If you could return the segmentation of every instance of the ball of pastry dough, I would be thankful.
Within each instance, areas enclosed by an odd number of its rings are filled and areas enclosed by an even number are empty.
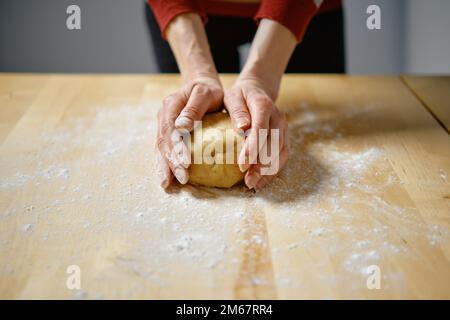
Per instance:
[[[231,121],[229,115],[223,112],[206,114],[202,120],[202,139],[199,139],[198,135],[194,134],[191,135],[191,164],[189,168],[189,182],[196,185],[201,185],[209,187],[229,188],[243,180],[245,174],[240,171],[237,162],[237,158],[243,143],[244,139],[232,129]],[[197,161],[193,157],[197,153]],[[195,163],[199,160],[201,160],[201,163]]]

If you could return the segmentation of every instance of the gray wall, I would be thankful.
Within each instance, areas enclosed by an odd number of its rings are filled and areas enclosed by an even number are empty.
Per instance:
[[[0,71],[25,72],[109,72],[144,73],[156,71],[149,32],[146,21],[145,0],[0,0]],[[357,74],[364,73],[450,73],[450,0],[345,0],[347,64],[349,73]],[[71,4],[78,4],[82,11],[82,28],[79,32],[66,30],[66,7]],[[369,4],[379,4],[382,10],[382,30],[371,31],[366,28],[366,9]]]
[[[405,39],[405,68],[406,72],[420,74],[434,73],[435,74],[450,74],[450,0],[434,0],[430,1],[418,0],[409,0],[406,4],[406,19],[405,24],[406,28]]]
[[[346,24],[345,28],[347,56],[347,71],[350,73],[364,74],[383,73],[400,73],[404,71],[404,43],[403,39],[404,29],[404,0],[347,0],[344,4]],[[366,26],[366,20],[368,16],[366,12],[367,7],[372,4],[376,4],[380,6],[381,12],[381,20],[382,26],[381,30],[369,30]]]
[[[145,0],[0,0],[0,71],[55,72],[119,72],[140,73],[156,71],[145,15]],[[78,4],[81,8],[81,16],[82,26],[81,30],[69,31],[66,27],[66,8],[71,4]]]

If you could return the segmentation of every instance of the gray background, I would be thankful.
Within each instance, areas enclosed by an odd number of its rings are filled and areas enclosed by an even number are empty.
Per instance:
[[[150,73],[156,71],[150,35],[147,29],[144,0],[0,0],[0,72],[89,72]],[[415,73],[450,74],[450,0],[346,0],[344,4],[346,20],[347,71],[353,74],[380,74]],[[366,8],[371,4],[380,4],[382,19],[382,30],[371,31],[366,28]],[[78,4],[81,8],[82,29],[75,31],[66,30],[66,8],[71,4]],[[244,60],[246,50],[245,46],[241,51]]]

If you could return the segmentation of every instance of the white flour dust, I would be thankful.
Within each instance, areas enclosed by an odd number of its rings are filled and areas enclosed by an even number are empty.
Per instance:
[[[424,234],[431,246],[450,240],[449,231],[438,226],[426,226],[417,219],[417,213],[410,203],[397,203],[388,193],[401,183],[390,167],[381,147],[359,144],[356,149],[339,126],[340,121],[345,121],[359,113],[353,109],[335,121],[303,104],[299,113],[290,117],[290,128],[293,153],[284,171],[269,187],[257,193],[244,192],[242,187],[229,190],[208,190],[191,187],[177,188],[166,194],[159,186],[153,159],[156,111],[159,104],[130,105],[114,108],[94,108],[90,117],[76,117],[28,141],[23,153],[2,158],[0,189],[2,194],[0,221],[14,221],[24,238],[15,239],[16,230],[5,229],[6,223],[0,223],[0,254],[7,252],[13,239],[20,242],[32,237],[43,245],[50,242],[65,246],[74,246],[73,238],[80,239],[81,251],[74,251],[70,260],[61,264],[86,263],[85,259],[95,259],[105,274],[119,272],[137,276],[139,280],[129,282],[129,295],[145,289],[147,284],[162,288],[187,275],[200,278],[205,271],[224,276],[240,269],[241,261],[237,257],[244,248],[269,249],[273,264],[287,252],[327,248],[327,252],[314,266],[325,274],[330,256],[340,260],[335,279],[326,278],[322,280],[340,285],[351,277],[364,275],[367,265],[380,263],[387,255],[408,255],[406,239]],[[287,243],[270,240],[264,227],[252,222],[256,215],[264,216],[269,228],[281,228],[298,240]],[[290,266],[280,266],[275,280],[279,286],[301,288],[303,280],[292,277]],[[90,292],[86,289],[73,298],[106,297],[106,292]],[[252,275],[251,280],[253,286],[265,285],[269,280],[260,275]],[[102,284],[112,280],[95,274],[89,280]],[[183,264],[183,274],[177,274],[177,266]],[[98,239],[93,242],[83,243],[83,239]],[[21,193],[28,194],[27,198],[16,196]],[[13,269],[6,261],[5,270]],[[215,285],[211,276],[209,286]]]

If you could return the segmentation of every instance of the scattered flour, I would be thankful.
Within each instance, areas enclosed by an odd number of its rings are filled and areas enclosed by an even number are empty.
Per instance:
[[[23,229],[23,231],[27,232],[31,232],[33,228],[32,224],[25,224],[22,229]]]
[[[440,169],[439,172],[439,174],[443,182],[448,182],[448,177],[446,173],[443,169]]]
[[[240,268],[242,261],[233,258],[239,252],[247,250],[252,254],[269,248],[273,259],[288,251],[294,254],[300,250],[328,249],[321,260],[316,262],[316,269],[327,275],[328,257],[334,257],[340,261],[335,279],[323,277],[322,281],[340,286],[351,278],[363,276],[367,265],[381,263],[387,255],[408,255],[406,239],[425,234],[430,247],[449,242],[450,230],[439,226],[429,227],[420,222],[416,211],[408,204],[395,202],[388,192],[400,183],[385,158],[384,151],[377,146],[349,143],[339,124],[367,110],[356,107],[340,119],[318,111],[303,102],[299,113],[290,115],[292,149],[296,150],[282,174],[269,186],[256,194],[237,188],[228,191],[199,189],[188,186],[166,193],[159,187],[154,168],[153,145],[155,130],[154,121],[158,103],[145,104],[93,109],[93,120],[81,117],[70,120],[67,124],[34,138],[37,147],[11,159],[2,159],[0,189],[5,199],[19,190],[38,195],[34,203],[2,202],[0,219],[17,219],[22,222],[22,231],[37,233],[42,241],[57,240],[64,246],[69,236],[84,237],[95,233],[111,240],[107,243],[94,243],[80,252],[74,252],[72,259],[82,261],[87,256],[112,263],[103,268],[139,276],[139,280],[130,284],[130,294],[146,289],[145,283],[163,288],[172,277],[198,276],[207,271],[216,273],[222,277]],[[298,240],[288,243],[268,243],[267,229],[257,220],[262,216],[271,227],[278,227]],[[282,266],[275,280],[281,287],[302,288],[302,280],[295,277],[288,266]],[[248,281],[254,286],[266,285],[271,280],[263,274],[251,274]],[[9,246],[14,231],[1,229],[3,247]],[[95,292],[78,291],[73,295],[76,299],[99,296],[109,298]],[[174,266],[183,264],[184,274],[172,274]],[[447,182],[447,175],[442,170],[440,177]],[[24,224],[31,217],[35,218],[33,224]],[[368,183],[373,180],[375,175],[377,183]],[[98,283],[109,282],[100,278]]]

